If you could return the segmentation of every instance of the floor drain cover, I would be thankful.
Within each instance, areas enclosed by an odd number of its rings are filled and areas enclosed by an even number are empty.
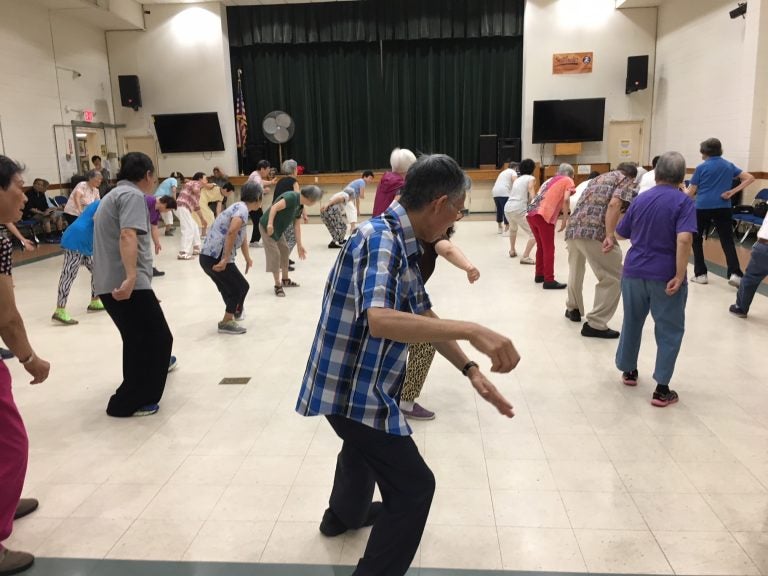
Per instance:
[[[219,385],[245,385],[250,381],[251,377],[229,377],[227,378],[223,378],[219,383]]]

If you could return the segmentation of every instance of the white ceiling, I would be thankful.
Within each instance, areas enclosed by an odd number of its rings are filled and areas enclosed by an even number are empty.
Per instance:
[[[344,1],[350,1],[348,0],[220,0],[222,4],[229,6],[267,5],[282,4],[298,4]],[[198,2],[202,0],[144,0],[143,5],[162,4],[181,4]]]

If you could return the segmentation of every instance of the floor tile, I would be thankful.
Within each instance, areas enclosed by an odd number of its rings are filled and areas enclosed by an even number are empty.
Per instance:
[[[106,484],[101,486],[92,494],[76,509],[72,512],[71,517],[97,518],[116,518],[133,519],[137,518],[156,495],[160,489],[160,485],[136,484]]]
[[[673,574],[672,569],[658,545],[652,533],[648,531],[575,530],[576,537],[585,560],[588,570],[592,573],[650,574]]]
[[[708,494],[703,497],[728,530],[734,532],[755,532],[768,531],[768,494]]]
[[[586,567],[573,531],[569,529],[535,528],[498,527],[498,535],[502,558],[502,565],[505,570],[532,571],[574,572],[586,572]]]
[[[485,458],[496,460],[545,460],[546,456],[540,441],[538,433],[515,434],[494,434],[496,433],[483,434],[483,443]]]
[[[570,528],[570,523],[559,493],[554,491],[496,490],[492,492],[494,513],[497,526],[509,526],[543,528]]]
[[[495,527],[451,526],[428,525],[421,540],[421,567],[457,568],[479,570],[499,570],[502,566],[500,549]]]
[[[726,529],[702,496],[695,494],[676,494],[661,491],[653,494],[636,494],[632,497],[651,530],[656,531],[717,531]]]
[[[549,461],[550,467],[557,486],[560,490],[573,491],[588,491],[592,492],[611,491],[625,491],[624,486],[612,463],[603,461],[586,461],[569,460],[565,461]]]
[[[104,558],[112,548],[128,529],[132,522],[125,519],[110,519],[73,518],[64,519],[42,543],[36,550],[36,554],[43,556],[81,558]]]
[[[427,524],[455,526],[495,526],[491,496],[489,490],[475,489],[456,489],[442,488],[438,486],[434,498]]]
[[[665,462],[672,461],[672,457],[658,438],[654,436],[639,435],[607,435],[599,434],[599,439],[605,451],[613,463],[624,462]]]
[[[320,534],[317,522],[277,522],[262,555],[261,562],[312,564],[336,564],[340,561],[344,537],[328,538]]]
[[[492,460],[488,459],[487,463],[490,486],[493,490],[556,490],[556,485],[547,462],[542,460]]]
[[[746,576],[759,574],[755,565],[745,553],[734,538],[728,532],[654,532],[657,540],[673,569],[678,574],[695,575],[719,575],[734,576],[739,575]]]
[[[180,560],[200,530],[203,522],[188,520],[150,520],[140,519],[135,521],[109,552],[107,557],[115,559],[163,560]]]
[[[573,528],[620,530],[646,530],[647,526],[643,519],[634,502],[628,494],[620,492],[560,492],[570,521]]]
[[[613,463],[628,492],[633,493],[654,495],[660,493],[678,494],[683,493],[697,493],[696,489],[682,472],[677,464],[671,461],[660,462],[654,461],[638,461],[620,462]]]
[[[140,518],[150,520],[177,520],[204,521],[209,517],[212,511],[221,498],[225,490],[225,486],[197,485],[176,485],[168,484],[163,486],[141,513]]]
[[[755,493],[766,494],[766,490],[747,468],[736,462],[729,463],[680,463],[681,468],[688,478],[700,492],[716,494],[740,494]]]
[[[204,524],[183,555],[183,560],[189,561],[240,562],[258,562],[274,527],[274,522],[242,522],[211,520]]]
[[[328,505],[331,489],[326,486],[304,486],[296,485],[291,490],[288,495],[278,518],[278,522],[312,522],[319,523]]]
[[[760,571],[764,575],[768,574],[768,532],[734,532],[733,535],[738,542]]]
[[[553,460],[573,460],[577,459],[589,461],[608,460],[608,456],[601,444],[597,436],[593,434],[585,435],[581,434],[563,435],[543,435],[539,436],[548,459]]]
[[[269,521],[276,522],[291,489],[285,486],[265,486],[255,489],[251,486],[233,485],[226,489],[210,515],[210,519],[223,520],[250,521]]]

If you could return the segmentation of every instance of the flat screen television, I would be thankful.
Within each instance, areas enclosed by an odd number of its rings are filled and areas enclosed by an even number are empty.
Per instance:
[[[605,98],[593,98],[589,99],[553,100],[533,101],[533,126],[532,143],[547,143],[603,141],[605,106]]]
[[[176,153],[222,151],[225,149],[219,120],[216,112],[206,112],[204,113],[167,114],[152,115],[161,153]]]

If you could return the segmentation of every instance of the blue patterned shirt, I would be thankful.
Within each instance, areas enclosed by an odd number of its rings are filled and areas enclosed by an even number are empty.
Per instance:
[[[404,208],[395,201],[383,214],[360,225],[357,232],[344,245],[330,274],[325,288],[321,314],[303,380],[296,411],[303,415],[339,415],[391,434],[409,436],[411,430],[399,408],[399,398],[405,375],[407,344],[371,336],[366,311],[371,308],[387,308],[419,315],[431,308],[418,267],[421,249]]]
[[[235,262],[238,249],[242,246],[246,233],[249,214],[247,206],[244,202],[237,202],[219,214],[216,218],[209,231],[201,250],[202,254],[218,259],[222,258],[225,245],[232,219],[237,217],[241,219],[243,223],[237,234],[231,253],[228,257],[228,262],[232,263]]]

